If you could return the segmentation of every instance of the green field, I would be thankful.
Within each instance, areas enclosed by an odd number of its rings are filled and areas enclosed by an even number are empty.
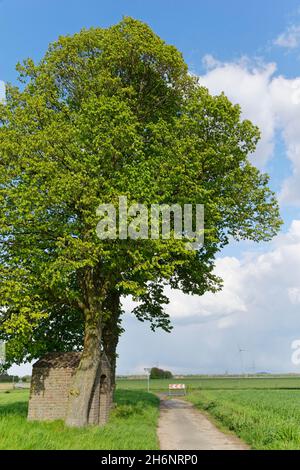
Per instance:
[[[187,399],[209,414],[223,430],[234,432],[254,449],[300,449],[300,377],[289,376],[281,377],[236,378],[224,378],[192,377],[175,380],[151,380],[150,385],[151,392],[167,392],[169,383],[185,383],[188,387]],[[67,429],[62,422],[36,423],[26,421],[28,396],[28,390],[15,390],[8,393],[0,391],[0,449],[143,449],[147,450],[159,448],[156,433],[158,414],[158,398],[152,394],[146,393],[147,380],[119,379],[117,383],[116,399],[117,405],[108,424],[104,428],[90,427],[81,430],[75,429]]]
[[[201,390],[192,392],[187,398],[199,408],[209,413],[222,428],[232,431],[246,442],[254,449],[300,449],[300,390],[274,389],[270,389],[258,390],[254,389],[228,390]]]
[[[246,378],[242,377],[197,377],[187,377],[179,379],[162,379],[150,380],[150,391],[168,392],[168,383],[182,383],[186,384],[188,391],[217,389],[224,390],[249,389],[291,389],[289,390],[300,389],[300,376],[272,376],[250,377]],[[119,389],[138,390],[147,390],[147,381],[145,377],[145,380],[123,379],[118,379],[117,386]]]
[[[169,383],[185,383],[188,388],[187,399],[210,415],[221,429],[233,432],[246,442],[254,449],[300,449],[300,377],[289,376],[281,377],[276,376],[270,377],[233,378],[214,378],[202,377],[186,378],[178,380],[152,380],[149,387],[153,391],[167,391]],[[135,390],[144,389],[147,385],[146,381],[130,380],[118,380],[118,387]]]
[[[156,433],[159,401],[156,396],[139,391],[127,390],[117,391],[116,396],[117,407],[112,413],[109,423],[104,428],[94,427],[89,427],[85,429],[67,429],[61,421],[47,423],[27,422],[26,418],[27,414],[28,392],[16,390],[8,393],[0,392],[0,449],[68,449],[109,449],[113,450],[136,449],[150,450],[159,448]]]

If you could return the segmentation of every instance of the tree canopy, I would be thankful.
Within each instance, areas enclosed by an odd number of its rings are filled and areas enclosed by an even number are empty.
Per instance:
[[[120,23],[107,29],[95,28],[64,37],[50,45],[44,57],[36,65],[30,58],[17,67],[21,82],[19,87],[7,85],[6,102],[0,105],[0,201],[2,209],[0,217],[0,339],[6,340],[8,363],[32,359],[47,350],[83,348],[84,352],[73,391],[74,402],[86,402],[100,357],[99,346],[104,339],[108,346],[120,334],[121,296],[130,295],[140,303],[134,312],[140,321],[148,320],[153,328],[172,328],[163,307],[168,301],[163,291],[166,283],[185,292],[199,295],[220,289],[222,281],[213,274],[215,256],[231,239],[269,240],[276,234],[281,223],[276,199],[268,186],[268,177],[250,163],[249,156],[255,150],[260,131],[249,121],[242,120],[240,107],[231,103],[224,94],[214,97],[191,76],[181,54],[162,40],[145,24],[131,18],[124,18]],[[129,203],[158,204],[203,204],[205,208],[205,243],[198,251],[187,250],[184,240],[99,239],[96,233],[98,205],[105,203],[116,204],[121,195],[127,196]]]
[[[174,376],[173,375],[170,371],[161,369],[157,367],[153,367],[151,368],[150,377],[152,379],[170,379]]]

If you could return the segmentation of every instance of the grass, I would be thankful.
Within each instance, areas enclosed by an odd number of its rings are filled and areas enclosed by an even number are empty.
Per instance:
[[[150,380],[150,389],[155,392],[160,391],[168,392],[168,383],[182,383],[186,384],[188,391],[192,392],[196,390],[207,390],[211,389],[216,390],[229,390],[250,389],[254,389],[258,390],[263,389],[288,389],[286,390],[300,389],[300,376],[285,376],[281,377],[277,376],[264,377],[266,376],[245,378],[243,377],[192,377],[187,377],[179,379],[166,379]],[[145,380],[123,379],[118,379],[117,384],[118,389],[139,390],[147,390],[147,381],[145,377]]]
[[[117,390],[116,395],[116,406],[107,425],[101,428],[93,426],[83,429],[70,429],[65,427],[63,421],[47,422],[27,422],[28,390],[15,390],[7,392],[0,392],[0,450],[17,450],[21,449],[32,450],[69,450],[73,449],[88,450],[102,450],[106,449],[113,450],[154,450],[158,449],[158,442],[156,434],[159,401],[157,397],[142,391],[126,390]]]
[[[159,380],[151,380],[150,385],[151,391],[167,391],[169,383],[185,383],[188,387],[187,399],[212,416],[215,421],[222,429],[232,431],[255,449],[300,449],[300,377],[290,376],[281,377],[275,376],[254,378],[188,377],[183,379]],[[117,405],[111,416],[109,423],[104,428],[92,427],[81,429],[67,429],[62,421],[50,422],[27,422],[28,390],[0,391],[0,449],[93,449],[130,450],[141,449],[145,450],[158,449],[158,442],[156,434],[159,401],[155,395],[146,393],[147,380],[118,379],[116,397]]]
[[[278,449],[285,450],[300,449],[300,390],[280,390],[276,389],[254,390],[256,389],[242,390],[202,390],[192,392],[187,399],[199,408],[209,413],[220,426],[233,432],[247,443],[254,449]]]
[[[169,383],[185,383],[188,388],[187,399],[210,415],[214,421],[222,430],[232,431],[254,449],[300,449],[300,377],[294,376],[278,376],[266,377],[257,377],[242,378],[234,377],[192,377],[176,380],[151,380],[150,385],[151,391],[167,391]],[[147,385],[145,380],[118,380],[118,388],[126,387],[133,390],[144,389]]]

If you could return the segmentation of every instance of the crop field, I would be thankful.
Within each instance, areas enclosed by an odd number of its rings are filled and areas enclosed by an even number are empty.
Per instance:
[[[216,424],[219,424],[221,428],[232,431],[247,443],[254,449],[300,449],[300,390],[278,389],[254,389],[226,390],[212,389],[195,391],[188,395],[188,399],[200,409],[205,411],[215,419]]]
[[[102,428],[91,426],[84,429],[67,429],[61,420],[49,423],[33,422],[26,422],[29,391],[25,390],[15,390],[8,393],[0,392],[0,450],[37,449],[45,450],[66,449],[107,449],[116,450],[133,449],[154,450],[158,448],[158,442],[156,433],[159,401],[156,396],[140,391],[121,390],[116,393],[116,399],[117,405],[108,424]]]
[[[270,377],[230,378],[215,378],[201,377],[185,378],[178,380],[150,380],[150,390],[155,391],[167,391],[169,383],[185,383],[188,388],[187,399],[200,409],[206,412],[222,430],[233,432],[254,449],[300,449],[300,377],[290,376],[279,377],[275,376]],[[145,389],[147,382],[142,380],[123,380],[118,380],[118,387],[139,390]]]
[[[160,379],[150,380],[150,390],[156,392],[168,392],[168,383],[182,383],[186,384],[188,392],[192,392],[195,390],[208,390],[212,389],[217,390],[228,390],[251,389],[275,389],[300,390],[300,376],[276,376],[242,377],[197,377],[186,377],[178,379]],[[120,378],[117,382],[118,389],[139,390],[147,390],[147,379],[124,379]]]

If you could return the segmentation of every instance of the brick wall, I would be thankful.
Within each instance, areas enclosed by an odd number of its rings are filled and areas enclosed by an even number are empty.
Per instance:
[[[42,359],[33,366],[28,415],[28,420],[49,421],[61,419],[64,420],[66,416],[68,401],[68,393],[72,383],[72,379],[76,371],[76,367],[65,367],[51,366],[47,367],[47,361]],[[89,411],[89,424],[94,425],[102,425],[106,423],[109,417],[109,413],[112,406],[112,393],[110,377],[110,369],[107,361],[104,357],[93,388],[92,398]]]
[[[48,370],[36,368],[33,371],[30,394],[28,417],[29,420],[50,420],[65,419],[68,399],[68,391],[71,385],[73,376],[75,371],[72,369],[63,368],[59,369],[48,369]]]

